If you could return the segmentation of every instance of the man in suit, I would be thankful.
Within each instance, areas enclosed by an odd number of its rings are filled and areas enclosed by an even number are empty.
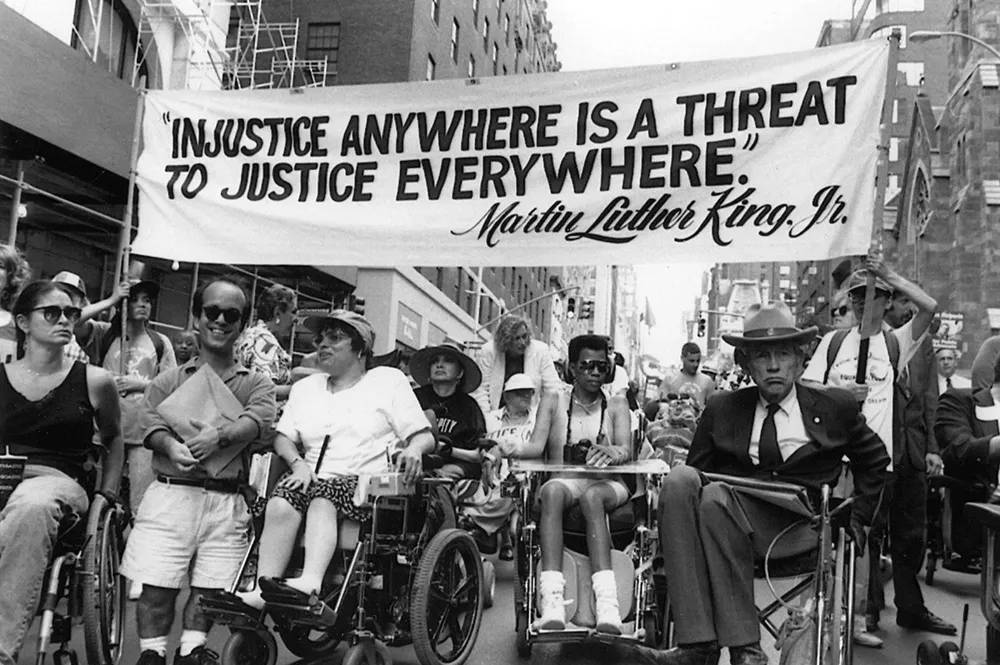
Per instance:
[[[728,648],[733,665],[763,665],[768,661],[759,644],[760,634],[753,594],[753,559],[762,557],[775,536],[802,515],[770,502],[738,491],[733,485],[708,479],[702,471],[805,486],[815,506],[822,484],[836,485],[844,456],[849,458],[855,481],[850,527],[861,551],[864,544],[864,526],[870,523],[884,485],[889,458],[883,443],[864,421],[851,394],[838,389],[820,390],[798,384],[805,360],[804,346],[816,335],[816,328],[798,329],[789,310],[782,302],[752,307],[745,316],[743,335],[723,335],[723,339],[737,348],[737,359],[757,385],[731,393],[722,393],[710,399],[695,432],[686,466],[674,467],[664,481],[659,500],[660,539],[678,646],[665,652],[637,647],[639,659],[658,665],[716,665],[723,647]],[[816,546],[815,536],[804,532],[802,537],[782,541],[782,556],[804,552]]]
[[[941,348],[936,351],[937,369],[937,382],[938,394],[942,395],[952,388],[963,389],[971,388],[972,385],[971,380],[956,374],[957,366],[957,353],[955,349],[945,348]]]

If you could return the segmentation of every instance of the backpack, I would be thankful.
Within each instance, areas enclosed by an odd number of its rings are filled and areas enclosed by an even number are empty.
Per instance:
[[[851,329],[841,329],[835,331],[828,347],[826,367],[823,377],[823,384],[827,384],[830,371],[838,353],[843,343]],[[900,353],[899,340],[893,335],[882,329],[882,334],[885,340],[886,345],[893,371],[894,381],[898,381],[898,364]]]
[[[120,338],[120,330],[109,330],[109,333],[102,337],[99,352],[98,366],[103,365],[106,356],[114,340]],[[164,337],[159,333],[151,329],[147,329],[147,333],[150,337],[153,344],[156,356],[156,367],[158,372],[165,349]]]

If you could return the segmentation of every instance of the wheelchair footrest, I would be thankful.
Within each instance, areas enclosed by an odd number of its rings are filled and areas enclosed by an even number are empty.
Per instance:
[[[321,627],[334,625],[336,621],[336,615],[333,608],[316,595],[303,592],[289,586],[280,580],[269,578],[261,578],[259,582],[262,596],[265,601],[268,611],[273,615],[279,615],[291,623],[302,623]]]
[[[236,595],[227,591],[220,591],[215,593],[203,595],[199,602],[203,614],[214,622],[235,629],[242,629],[259,630],[265,628],[263,621],[264,611],[256,609],[246,604]]]

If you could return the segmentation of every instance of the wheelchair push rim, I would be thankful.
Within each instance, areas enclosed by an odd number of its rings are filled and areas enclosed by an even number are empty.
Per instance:
[[[430,541],[420,560],[411,595],[411,616],[413,645],[421,665],[462,665],[472,652],[479,631],[483,610],[483,573],[480,555],[472,537],[460,529],[447,529],[440,532]]]
[[[82,603],[85,643],[89,664],[94,665],[113,665],[119,661],[123,641],[126,598],[125,579],[118,573],[121,556],[124,549],[121,534],[120,513],[101,496],[96,495],[88,519],[88,538],[82,554],[82,567],[79,572],[82,595]]]
[[[219,659],[220,665],[275,665],[277,657],[277,645],[273,634],[268,631],[238,630],[233,630],[223,649]]]

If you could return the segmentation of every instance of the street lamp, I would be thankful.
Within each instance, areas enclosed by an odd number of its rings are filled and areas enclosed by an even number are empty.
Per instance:
[[[929,31],[921,30],[910,33],[908,39],[912,42],[921,42],[933,40],[942,37],[954,37],[968,40],[984,48],[1000,61],[1000,51],[981,39],[965,33],[954,31]]]

